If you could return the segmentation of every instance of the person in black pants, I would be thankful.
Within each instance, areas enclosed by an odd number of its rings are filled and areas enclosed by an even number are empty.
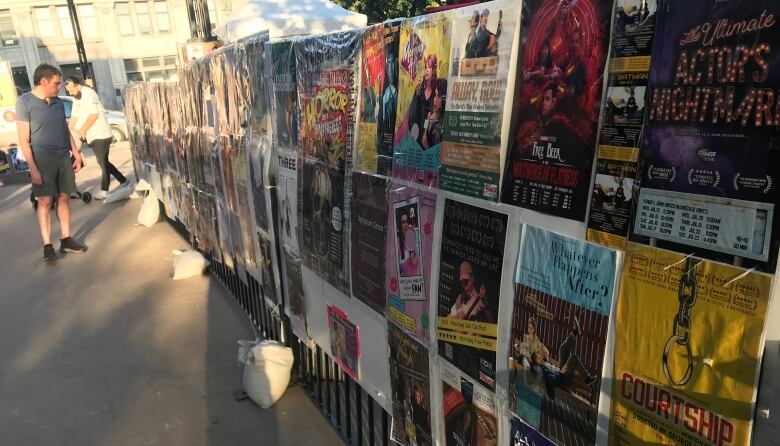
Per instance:
[[[119,182],[121,187],[127,184],[127,180],[122,174],[109,160],[109,149],[113,139],[109,124],[106,120],[103,108],[98,95],[93,89],[86,85],[82,79],[72,75],[65,81],[65,88],[74,99],[73,108],[69,125],[71,130],[79,139],[88,143],[93,150],[97,161],[102,171],[101,184],[101,190],[92,196],[96,199],[104,199],[107,195],[111,175]]]

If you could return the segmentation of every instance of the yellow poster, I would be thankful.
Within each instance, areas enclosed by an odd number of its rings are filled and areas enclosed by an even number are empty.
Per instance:
[[[8,62],[0,61],[0,107],[11,107],[15,106],[17,96],[14,84],[11,68]]]
[[[758,368],[771,283],[771,276],[676,253],[630,244],[627,251],[617,311],[614,380],[609,445],[666,444],[700,446],[749,445]]]

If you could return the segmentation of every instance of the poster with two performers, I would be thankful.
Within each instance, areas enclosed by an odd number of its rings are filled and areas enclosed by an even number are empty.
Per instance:
[[[780,82],[780,54],[774,44],[780,39],[780,25],[776,24],[780,5],[775,1],[710,0],[702,2],[669,2],[659,9],[647,95],[649,104],[647,129],[640,155],[638,199],[635,203],[631,240],[645,242],[655,238],[656,246],[697,255],[728,263],[740,262],[744,266],[774,273],[777,253],[775,206],[777,201],[778,161],[778,95],[776,90]]]
[[[517,127],[509,153],[502,193],[502,202],[560,217],[583,221],[590,196],[590,185],[599,115],[603,77],[608,50],[610,22],[613,2],[606,0],[531,0],[523,3],[521,34],[523,41],[523,55],[518,74],[522,78],[516,96]]]
[[[303,263],[341,292],[349,294],[349,242],[344,231],[349,225],[349,205],[346,201],[350,195],[351,183],[349,176],[352,170],[352,151],[354,140],[357,51],[361,37],[359,31],[346,31],[302,38],[294,43],[300,112],[299,132],[302,164],[299,171],[299,195],[301,202],[301,256]]]
[[[595,444],[602,375],[610,314],[615,288],[617,252],[609,249],[527,225],[522,230],[515,282],[515,297],[512,315],[509,367],[509,392],[510,410],[523,420],[528,429],[558,444]],[[569,413],[568,417],[558,417],[561,412]]]
[[[519,50],[515,45],[519,23],[520,3],[512,0],[498,0],[452,10],[452,33],[450,71],[442,96],[442,111],[438,107],[439,100],[435,97],[423,136],[423,145],[441,142],[440,189],[492,201],[498,201],[503,162],[502,147],[506,147],[514,89],[514,80]]]
[[[488,209],[446,198],[443,207],[437,310],[438,354],[459,368],[472,378],[491,390],[495,390],[496,366],[497,319],[503,271],[508,215]]]
[[[361,68],[361,86],[358,123],[356,170],[390,176],[392,169],[394,139],[398,96],[398,63],[401,20],[395,20],[369,26],[362,35]]]
[[[398,178],[434,187],[438,186],[441,145],[440,138],[427,137],[438,128],[441,133],[442,120],[435,121],[430,118],[435,113],[434,108],[441,114],[444,110],[444,99],[446,95],[449,66],[451,35],[451,17],[449,11],[406,19],[401,25],[399,45],[399,71],[398,104],[395,129],[392,176]]]
[[[750,445],[755,400],[772,276],[669,251],[630,243],[627,251],[616,312],[615,360],[609,444],[617,446],[643,444]]]

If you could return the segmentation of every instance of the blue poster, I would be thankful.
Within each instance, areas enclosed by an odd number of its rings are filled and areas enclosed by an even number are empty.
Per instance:
[[[511,430],[509,446],[554,446],[555,444],[533,429],[526,424],[520,419],[512,415],[511,420]]]
[[[520,259],[517,270],[516,282],[521,283],[544,293],[552,295],[584,308],[597,312],[603,315],[608,315],[612,299],[615,270],[616,252],[601,246],[570,238],[528,225],[523,228],[520,246]]]

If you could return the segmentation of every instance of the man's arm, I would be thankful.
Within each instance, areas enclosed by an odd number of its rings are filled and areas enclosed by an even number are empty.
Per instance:
[[[30,123],[26,121],[21,121],[17,119],[16,124],[19,144],[21,147],[22,152],[27,162],[31,177],[31,180],[34,185],[43,185],[42,177],[38,169],[33,156],[30,141]]]
[[[86,136],[87,132],[97,120],[99,116],[99,114],[90,114],[87,118],[87,119],[83,126],[78,131],[78,132],[82,139],[86,139]]]
[[[69,137],[71,145],[71,153],[74,159],[73,165],[73,169],[75,173],[79,172],[82,166],[83,162],[82,157],[80,151],[80,144],[77,144],[74,138],[72,133],[69,133]]]

